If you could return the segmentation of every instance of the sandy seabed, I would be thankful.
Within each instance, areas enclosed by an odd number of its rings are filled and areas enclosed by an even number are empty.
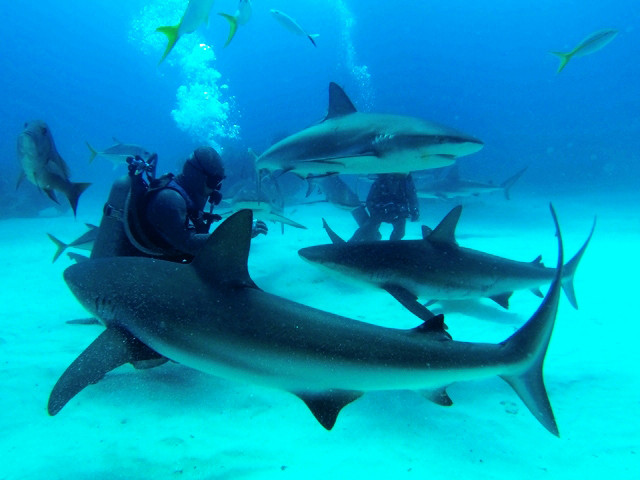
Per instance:
[[[99,218],[82,214],[100,209],[81,208],[78,220],[69,217],[0,220],[0,240],[4,256],[1,295],[3,317],[0,326],[0,432],[0,479],[97,479],[386,478],[565,479],[637,478],[640,471],[640,358],[637,296],[640,236],[639,195],[553,198],[563,230],[567,259],[575,253],[587,236],[594,216],[599,216],[596,231],[574,279],[580,310],[574,310],[563,296],[545,365],[545,381],[561,435],[558,439],[541,427],[510,387],[499,378],[453,385],[447,389],[455,405],[441,408],[412,391],[371,392],[343,409],[332,432],[323,429],[300,400],[292,394],[216,378],[174,363],[141,372],[125,365],[83,391],[55,417],[47,416],[46,405],[51,388],[65,368],[102,330],[103,326],[69,325],[65,321],[88,316],[66,287],[61,273],[70,263],[66,256],[51,264],[54,247],[44,233],[50,232],[68,241],[84,232],[83,221],[99,222]],[[328,242],[319,218],[324,215],[336,232],[348,238],[355,226],[349,214],[326,205],[289,208],[286,214],[310,228],[301,230],[270,225],[270,234],[253,242],[248,268],[255,282],[266,291],[342,315],[383,325],[407,329],[420,323],[385,292],[340,282],[301,260],[296,253],[299,247]],[[524,261],[543,253],[546,265],[555,265],[556,247],[547,198],[521,197],[508,202],[494,196],[466,205],[458,229],[460,245]],[[450,332],[457,340],[501,342],[523,324],[535,310],[540,300],[527,291],[514,293],[509,311],[487,301],[441,303],[434,308],[445,313]],[[453,204],[436,203],[424,208],[421,221],[433,227]],[[407,238],[419,237],[419,224],[409,224]]]

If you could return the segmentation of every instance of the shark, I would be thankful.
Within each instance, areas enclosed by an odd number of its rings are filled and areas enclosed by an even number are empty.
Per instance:
[[[441,405],[452,405],[445,387],[455,382],[499,376],[511,385],[537,420],[554,435],[558,435],[558,429],[543,381],[542,368],[557,314],[563,259],[562,239],[554,212],[559,252],[555,278],[537,310],[521,328],[508,338],[497,344],[453,341],[445,332],[443,315],[435,315],[413,329],[387,328],[322,311],[264,291],[250,277],[247,265],[251,242],[252,212],[244,210],[233,214],[217,228],[190,264],[180,264],[143,257],[115,257],[94,259],[68,267],[64,272],[64,279],[78,301],[106,327],[93,343],[68,367],[52,389],[47,406],[49,415],[55,415],[78,393],[89,385],[97,382],[113,369],[126,363],[153,362],[164,357],[187,367],[234,381],[244,381],[291,392],[303,401],[324,428],[332,429],[342,408],[371,391],[404,389],[419,390]]]
[[[420,198],[449,199],[460,197],[477,196],[484,194],[502,191],[506,199],[510,200],[510,189],[524,173],[528,167],[523,168],[500,184],[496,184],[476,181],[460,178],[459,169],[457,165],[453,165],[447,173],[446,177],[430,184],[423,184],[416,181],[417,195]]]
[[[70,181],[70,170],[67,164],[58,152],[50,129],[46,122],[39,120],[25,122],[23,131],[19,134],[17,142],[17,155],[21,166],[21,170],[17,185],[25,178],[47,194],[49,198],[58,203],[55,191],[62,192],[67,198],[75,216],[80,195],[92,184],[88,183],[78,183]]]
[[[76,239],[67,244],[68,243],[63,242],[53,235],[49,233],[47,234],[57,247],[56,251],[53,258],[52,263],[56,261],[60,256],[63,253],[69,248],[75,248],[90,251],[92,250],[94,242],[98,235],[99,227],[90,223],[86,223],[87,231]]]
[[[322,121],[285,138],[271,146],[256,159],[256,169],[261,170],[292,172],[303,178],[336,174],[357,174],[408,173],[412,171],[443,167],[453,164],[456,158],[479,151],[484,146],[480,140],[451,128],[414,117],[400,115],[358,112],[345,92],[338,84],[331,82],[329,86],[329,100],[328,113]]]
[[[581,42],[572,50],[568,52],[560,52],[554,51],[550,53],[560,58],[560,62],[557,73],[560,73],[571,59],[587,55],[595,52],[601,49],[615,38],[619,32],[615,29],[604,29],[591,34]]]
[[[511,296],[515,290],[527,289],[542,297],[539,287],[550,282],[556,277],[557,269],[543,266],[541,255],[531,262],[518,261],[459,246],[454,234],[462,211],[462,206],[455,206],[433,230],[423,225],[423,239],[374,242],[346,242],[335,233],[323,219],[324,226],[333,243],[302,248],[298,252],[303,259],[323,269],[339,275],[343,279],[377,287],[387,291],[410,311],[420,316],[424,307],[417,300],[421,297],[431,302],[441,300],[456,300],[489,298],[507,310]],[[578,308],[573,282],[576,269],[591,239],[595,226],[595,219],[590,234],[575,256],[564,266],[561,281],[561,285],[572,307]]]

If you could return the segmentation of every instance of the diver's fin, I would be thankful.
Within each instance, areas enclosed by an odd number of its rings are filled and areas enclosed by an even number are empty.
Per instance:
[[[326,392],[315,393],[311,392],[295,393],[307,406],[323,427],[328,430],[332,429],[342,408],[359,398],[364,393],[359,391],[339,390],[331,390]]]
[[[65,371],[54,386],[48,401],[48,415],[55,415],[77,394],[90,384],[95,384],[104,377],[106,373],[126,363],[159,358],[161,356],[124,330],[116,328],[108,328],[83,351]]]

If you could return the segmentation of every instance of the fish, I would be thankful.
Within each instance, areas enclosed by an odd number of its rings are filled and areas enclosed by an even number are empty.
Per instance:
[[[560,73],[571,59],[587,55],[595,52],[601,49],[614,39],[620,31],[614,29],[605,29],[593,33],[586,38],[572,50],[568,52],[561,52],[553,51],[549,53],[560,57],[560,62],[557,73]]]
[[[49,126],[43,120],[34,120],[25,123],[23,131],[19,135],[17,141],[17,155],[22,169],[17,184],[17,188],[25,177],[33,184],[46,193],[54,202],[59,203],[55,194],[55,189],[67,197],[75,217],[79,198],[84,191],[89,187],[92,183],[75,183],[70,181],[70,169],[58,152]]]
[[[215,0],[189,0],[187,7],[178,25],[172,26],[159,26],[155,31],[165,34],[168,40],[167,46],[163,55],[159,63],[162,63],[174,47],[180,37],[186,34],[192,33],[198,29],[202,24],[208,24],[210,12]]]
[[[295,20],[285,13],[281,11],[273,9],[270,9],[270,12],[275,19],[288,30],[293,33],[300,36],[304,36],[308,38],[315,47],[317,47],[315,40],[320,34],[310,34],[305,31]]]
[[[252,9],[251,0],[239,0],[237,9],[234,15],[230,15],[225,13],[219,13],[219,15],[227,19],[230,25],[230,31],[224,47],[228,46],[232,40],[237,30],[238,26],[246,24],[250,19],[252,14]]]
[[[113,138],[114,144],[102,151],[95,150],[88,142],[85,142],[91,153],[89,163],[90,163],[98,156],[100,156],[108,159],[117,165],[126,163],[127,158],[134,157],[132,158],[139,157],[146,161],[152,156],[152,152],[139,145],[122,143],[115,138]]]
[[[413,329],[388,328],[322,311],[264,291],[251,280],[247,265],[251,240],[252,212],[243,210],[234,214],[217,227],[191,263],[181,264],[143,257],[115,257],[95,259],[68,267],[63,274],[68,286],[80,304],[107,327],[97,338],[63,373],[52,389],[47,406],[49,415],[56,415],[78,393],[89,385],[97,382],[113,369],[129,362],[145,362],[164,357],[188,367],[233,381],[246,382],[291,392],[302,400],[323,427],[330,430],[335,424],[340,410],[367,392],[383,390],[418,390],[440,405],[452,405],[445,388],[455,382],[481,379],[498,376],[510,384],[537,420],[552,434],[558,435],[558,429],[543,381],[542,367],[558,309],[563,262],[562,238],[554,210],[558,247],[558,261],[554,280],[537,310],[521,328],[503,342],[496,344],[453,341],[445,332],[443,315],[435,315]]]
[[[457,157],[477,152],[484,146],[478,139],[450,128],[417,118],[408,116],[358,112],[342,88],[332,81],[329,86],[329,100],[328,113],[323,121],[285,138],[271,146],[256,159],[256,169],[260,170],[292,172],[303,178],[341,174],[357,174],[408,173],[412,171],[443,167],[453,164]]]
[[[56,261],[60,256],[63,253],[69,248],[75,248],[90,251],[92,250],[94,242],[98,235],[99,227],[90,223],[86,223],[88,231],[83,234],[79,237],[68,244],[60,240],[50,233],[47,234],[57,247],[56,251],[53,258],[52,263]]]
[[[459,246],[455,237],[455,230],[462,211],[462,206],[455,206],[434,230],[423,226],[423,239],[375,242],[345,242],[323,221],[324,226],[333,243],[302,248],[298,252],[299,256],[312,264],[337,275],[346,280],[374,286],[385,290],[410,311],[419,314],[421,307],[418,298],[429,299],[429,304],[439,300],[455,300],[489,298],[505,309],[509,308],[509,299],[514,291],[527,289],[542,297],[539,287],[552,281],[556,274],[556,269],[543,266],[541,255],[532,262],[522,262]],[[562,288],[572,306],[578,308],[573,282],[576,269],[592,237],[595,227],[595,219],[590,234],[575,256],[564,266],[561,281]]]
[[[474,196],[501,191],[504,193],[506,199],[510,200],[510,189],[524,173],[528,167],[523,168],[500,184],[487,183],[469,180],[460,178],[459,169],[457,165],[452,166],[444,179],[429,184],[425,184],[421,182],[416,182],[417,194],[418,198],[452,199],[451,198]]]

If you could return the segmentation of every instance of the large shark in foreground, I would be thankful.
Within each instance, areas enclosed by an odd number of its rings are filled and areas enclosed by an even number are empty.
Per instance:
[[[558,431],[543,381],[542,366],[555,321],[559,300],[562,269],[562,243],[556,218],[559,256],[555,279],[539,308],[520,330],[499,344],[455,342],[445,333],[442,315],[434,316],[416,328],[404,330],[377,326],[325,312],[264,292],[250,278],[247,267],[251,236],[252,214],[245,210],[235,214],[220,225],[191,264],[178,264],[154,259],[127,257],[93,259],[67,268],[63,274],[67,284],[83,306],[101,320],[107,328],[65,371],[52,390],[47,411],[53,416],[83,388],[98,381],[109,371],[125,363],[157,359],[161,355],[191,368],[233,380],[245,381],[289,391],[301,398],[324,427],[331,430],[341,409],[368,391],[406,389],[422,390],[440,405],[452,404],[444,388],[454,382],[499,376],[511,385],[541,424],[556,436]]]
[[[427,300],[450,300],[455,299],[490,298],[507,309],[509,298],[515,290],[528,289],[542,297],[539,287],[553,280],[557,273],[556,269],[544,267],[539,256],[532,262],[521,262],[458,246],[455,237],[455,231],[462,209],[461,205],[453,208],[434,230],[423,226],[423,239],[375,242],[345,242],[323,222],[333,244],[308,247],[299,250],[299,256],[314,264],[341,275],[345,279],[376,286],[388,291],[407,308],[419,315],[422,307],[416,300],[420,297]],[[594,223],[591,232],[578,253],[564,266],[561,284],[572,306],[577,307],[573,283],[574,274],[593,233]]]
[[[449,166],[459,157],[479,151],[484,146],[480,140],[450,128],[417,118],[399,115],[367,113],[357,112],[352,103],[340,86],[332,82],[329,87],[329,105],[327,117],[321,122],[283,139],[272,146],[256,159],[256,168],[262,170],[292,172],[302,177],[322,176],[334,173],[355,174],[408,173],[414,171]]]

